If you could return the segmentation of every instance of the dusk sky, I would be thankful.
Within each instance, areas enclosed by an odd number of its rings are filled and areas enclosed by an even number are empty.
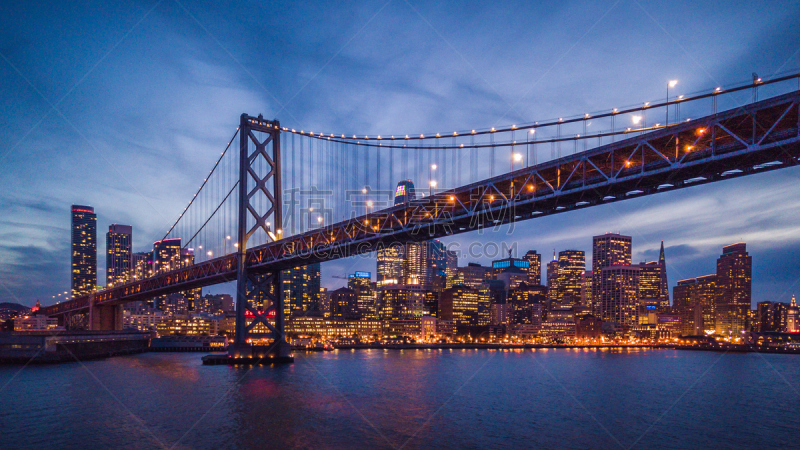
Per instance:
[[[186,204],[230,138],[242,112],[279,119],[284,126],[364,134],[425,132],[489,127],[540,120],[662,99],[668,79],[679,79],[678,92],[689,93],[747,81],[754,71],[763,77],[800,69],[800,1],[690,1],[460,2],[380,1],[374,2],[218,3],[167,0],[129,3],[3,2],[0,6],[0,180],[0,301],[52,304],[52,295],[69,290],[70,204],[93,205],[98,215],[98,280],[105,282],[105,233],[112,222],[134,226],[134,251],[146,251],[163,235]],[[793,168],[635,199],[515,224],[513,234],[464,234],[444,242],[504,241],[523,252],[534,248],[548,258],[554,250],[584,249],[591,264],[591,237],[611,230],[633,236],[634,262],[656,259],[661,239],[665,242],[670,289],[681,279],[713,273],[722,246],[744,240],[753,259],[753,301],[786,301],[800,289],[800,168]],[[338,287],[344,281],[332,278],[359,270],[375,272],[375,258],[355,258],[323,264],[323,286]]]

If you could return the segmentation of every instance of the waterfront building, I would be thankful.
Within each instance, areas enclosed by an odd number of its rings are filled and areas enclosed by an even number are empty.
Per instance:
[[[612,265],[601,268],[600,305],[601,319],[607,322],[613,322],[625,325],[633,325],[638,324],[638,288],[640,267],[628,265]]]
[[[576,337],[580,339],[598,339],[602,337],[602,325],[603,321],[599,318],[593,315],[586,315],[576,319]]]
[[[592,270],[592,305],[586,305],[592,307],[595,315],[606,321],[613,321],[613,319],[603,316],[603,309],[601,304],[603,287],[612,285],[601,278],[606,274],[610,276],[611,272],[603,272],[603,268],[619,265],[626,266],[630,266],[632,261],[632,237],[615,233],[608,233],[593,237]]]
[[[199,314],[221,315],[234,310],[233,296],[227,294],[222,294],[214,295],[208,294],[204,296],[196,299],[194,305],[194,313]]]
[[[530,285],[541,285],[542,280],[541,277],[541,270],[542,266],[541,261],[541,255],[534,250],[529,250],[523,257],[528,263],[528,278],[527,283]]]
[[[284,312],[286,316],[293,314],[300,314],[311,311],[320,311],[320,263],[315,263],[308,265],[285,270],[282,273],[281,283],[283,287],[284,303]]]
[[[353,274],[348,275],[348,288],[353,290],[356,295],[358,314],[360,318],[369,319],[377,319],[376,298],[375,286],[372,284],[370,272],[356,272]]]
[[[358,307],[358,301],[356,291],[350,288],[342,287],[331,292],[331,307],[330,311],[332,320],[358,320],[362,317]]]
[[[156,323],[155,328],[159,336],[214,336],[218,334],[218,319],[198,316],[177,315],[164,318]]]
[[[128,225],[111,224],[106,235],[106,286],[109,287],[129,281],[132,274],[132,227]]]
[[[439,302],[439,317],[444,320],[451,321],[457,326],[474,325],[478,325],[478,305],[479,291],[464,285],[458,285],[442,291]]]
[[[419,285],[391,285],[386,287],[380,292],[381,298],[379,316],[381,320],[400,320],[420,317],[425,315],[425,297],[426,291]]]
[[[716,311],[718,286],[716,274],[712,274],[690,279],[682,280],[673,288],[673,310],[681,319],[680,333],[685,336],[692,335],[704,335],[715,330],[717,315]]]
[[[71,212],[71,293],[72,297],[89,294],[95,291],[97,284],[96,217],[93,207],[80,205],[72,205]]]
[[[133,313],[130,311],[124,311],[123,316],[123,329],[134,329],[138,331],[150,331],[155,330],[157,324],[167,317],[160,311],[152,311],[139,314]]]
[[[778,302],[765,301],[757,303],[757,322],[753,324],[756,331],[760,333],[769,332],[790,332],[788,322],[789,314],[791,309],[791,305],[786,303]]]
[[[787,310],[786,328],[786,332],[792,333],[800,331],[800,310],[796,302],[795,296],[793,293],[789,307]]]
[[[559,252],[558,257],[556,300],[561,303],[567,302],[577,304],[581,303],[581,291],[582,287],[581,278],[586,269],[585,258],[585,252],[577,250],[565,250]]]
[[[717,278],[719,291],[717,301],[717,313],[716,328],[718,333],[733,335],[740,337],[743,331],[749,328],[748,316],[751,306],[752,257],[746,252],[746,243],[738,243],[723,247],[722,255],[717,259]]]

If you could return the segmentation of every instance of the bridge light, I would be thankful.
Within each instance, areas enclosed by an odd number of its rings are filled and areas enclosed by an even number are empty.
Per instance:
[[[535,129],[531,129],[530,132],[530,134],[535,134],[536,130]]]
[[[317,218],[317,220],[320,224],[323,220],[323,219],[321,216]]]
[[[231,239],[231,236],[226,236],[226,239],[229,240]]]
[[[528,187],[530,191],[531,189],[531,192],[534,188],[534,187],[533,185],[529,185]]]
[[[432,164],[431,166],[431,170],[435,170],[437,169],[437,165],[436,164]]]
[[[704,134],[705,130],[705,128],[700,128],[697,130],[697,134],[700,135]]]
[[[629,167],[631,163],[630,161],[626,161],[625,164],[626,167]]]
[[[361,192],[363,193],[361,194],[367,194],[368,191],[366,187],[364,187]]]
[[[635,116],[632,116],[632,120],[635,125],[637,125],[641,122],[642,118],[642,116],[637,115],[633,115]]]
[[[207,254],[209,257],[213,255],[213,252],[212,251],[208,251]]]
[[[668,85],[670,88],[674,88],[678,83],[678,80],[670,80],[668,84]]]
[[[494,195],[492,195],[489,197],[490,201],[494,201]]]
[[[435,180],[431,180],[430,182],[430,186],[435,188],[437,186],[437,182]]]
[[[513,158],[513,159],[515,162],[519,162],[523,159],[521,154],[519,153],[514,153]]]
[[[367,205],[368,207],[372,207],[373,206],[373,202],[371,201],[367,201]]]
[[[313,207],[309,207],[309,212],[313,212],[314,208]]]
[[[450,201],[454,201],[455,199],[455,197],[451,195],[449,198]]]

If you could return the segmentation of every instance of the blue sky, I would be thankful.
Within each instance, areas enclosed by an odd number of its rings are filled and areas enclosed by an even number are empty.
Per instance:
[[[69,289],[69,204],[92,204],[98,213],[100,280],[104,279],[104,233],[112,222],[134,225],[134,250],[142,251],[161,236],[194,192],[228,140],[242,112],[279,118],[285,126],[365,134],[422,132],[494,126],[577,114],[663,98],[666,80],[679,79],[679,90],[687,93],[747,80],[754,71],[763,76],[800,68],[800,2],[697,1],[451,2],[404,1],[271,3],[232,2],[223,4],[166,0],[113,5],[98,1],[73,5],[62,2],[4,2],[0,7],[0,194],[0,300],[30,304]],[[754,260],[753,300],[787,300],[800,286],[800,229],[796,189],[800,169],[793,168],[520,223],[501,238],[523,251],[533,248],[546,255],[572,247],[590,252],[592,235],[614,230],[634,237],[634,260],[655,259],[661,239],[665,241],[670,282],[714,272],[721,246],[744,239]],[[323,284],[335,288],[341,281],[330,277],[358,270],[374,271],[374,259],[354,258],[323,265]],[[499,237],[470,233],[446,242],[485,242]]]

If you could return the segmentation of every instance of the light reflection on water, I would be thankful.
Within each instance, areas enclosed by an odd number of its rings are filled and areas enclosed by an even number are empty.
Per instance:
[[[332,447],[336,448],[527,447],[558,448],[648,448],[760,448],[797,446],[800,433],[800,355],[760,355],[638,349],[430,350],[368,350],[297,354],[295,365],[245,367],[201,366],[199,353],[154,353],[55,366],[0,366],[0,426],[3,448],[50,447],[68,448],[103,447],[157,448],[162,447],[196,448]]]

